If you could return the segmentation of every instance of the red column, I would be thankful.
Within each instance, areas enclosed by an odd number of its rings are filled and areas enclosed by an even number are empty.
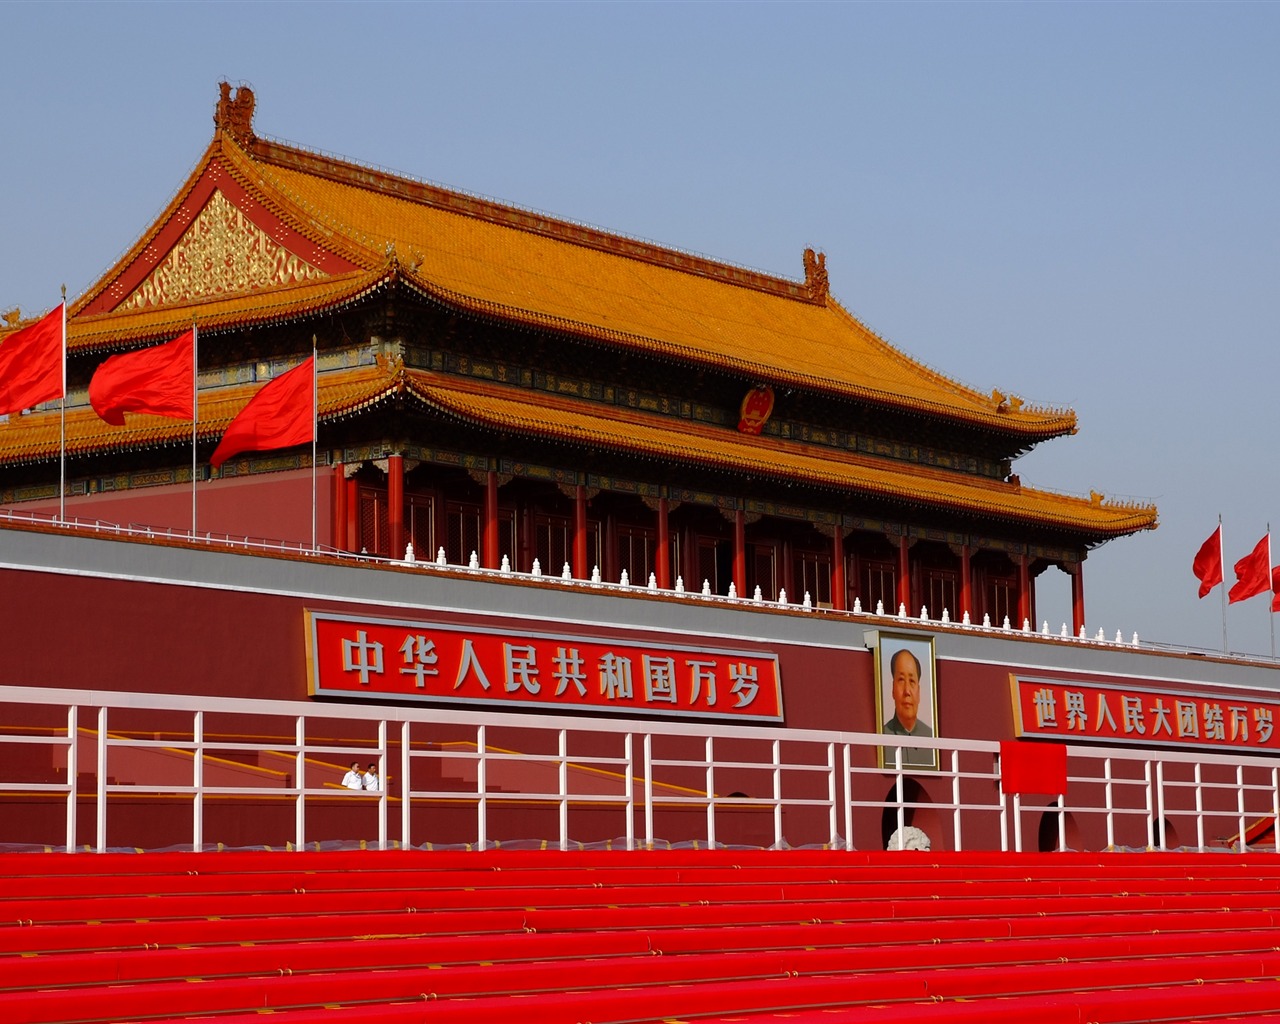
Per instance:
[[[584,485],[578,484],[575,491],[575,520],[572,573],[576,579],[589,579],[591,568],[587,565],[588,555],[587,532],[587,502]]]
[[[1030,562],[1026,553],[1018,555],[1018,620],[1010,625],[1019,631],[1024,622],[1028,622],[1032,616],[1032,573],[1030,573]]]
[[[405,548],[404,521],[404,480],[403,457],[399,453],[388,457],[388,512],[389,554],[392,559],[403,559]]]
[[[900,537],[899,545],[898,574],[898,602],[900,606],[905,606],[909,616],[911,612],[910,570],[908,552],[908,539],[905,534]],[[898,609],[891,609],[890,614],[896,614]]]
[[[967,541],[962,547],[961,558],[961,573],[958,618],[962,621],[965,614],[973,616],[971,548]]]
[[[1023,621],[1030,621],[1031,611],[1031,581],[1029,569],[1029,556],[1024,552],[1020,557],[1019,564],[1019,577],[1018,622],[1013,624],[1015,628],[1021,628]],[[1034,627],[1034,623],[1030,624]]]
[[[1073,634],[1078,636],[1081,629],[1085,624],[1085,612],[1083,578],[1083,563],[1078,563],[1070,570],[1071,582],[1072,610],[1072,626]]]
[[[499,569],[501,555],[499,548],[498,488],[497,473],[491,469],[486,473],[485,503],[484,507],[482,567],[489,569]]]
[[[843,526],[837,522],[833,536],[831,585],[831,593],[832,605],[835,610],[842,611],[847,609],[847,601],[846,562],[843,533]]]
[[[745,597],[746,577],[745,515],[743,509],[736,509],[734,516],[734,546],[732,572],[732,577],[735,588],[739,597]]]
[[[337,461],[332,468],[332,506],[329,544],[339,550],[347,550],[347,490],[343,464]]]
[[[519,560],[513,559],[513,567],[522,572],[531,572],[533,558],[534,532],[531,507],[523,502],[519,512],[518,523],[518,538]],[[543,567],[544,572],[548,571],[547,567]]]
[[[358,553],[361,548],[359,532],[360,505],[359,500],[359,483],[353,478],[345,480],[347,518],[345,527],[346,545],[347,550]]]
[[[657,550],[655,556],[655,568],[656,582],[659,589],[670,590],[672,585],[670,566],[671,568],[669,525],[669,501],[665,496],[658,499],[657,520]],[[647,580],[643,582],[647,585]]]

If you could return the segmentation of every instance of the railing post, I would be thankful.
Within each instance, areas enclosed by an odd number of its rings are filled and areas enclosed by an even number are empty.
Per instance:
[[[834,742],[827,742],[828,791],[829,843],[833,850],[837,848],[838,832],[837,799],[837,771]]]
[[[1272,829],[1275,852],[1280,853],[1280,770],[1274,767],[1271,771],[1272,803]]]
[[[957,748],[951,751],[951,771],[953,815],[953,848],[955,852],[962,852],[962,837],[960,781],[959,760],[960,752]],[[942,752],[938,753],[941,761]]]
[[[845,833],[845,850],[854,850],[853,833],[853,811],[854,795],[850,746],[847,742],[842,745],[842,763]]]
[[[66,764],[66,772],[68,788],[66,812],[66,853],[75,852],[78,802],[78,706],[72,705],[68,710],[68,722],[67,726],[68,744]]]
[[[203,711],[195,711],[193,721],[193,805],[192,846],[193,852],[201,852],[204,846],[203,827],[203,764],[204,750]]]
[[[897,805],[896,812],[897,824],[900,846],[904,839],[902,831],[905,827],[905,788],[903,770],[903,747],[899,746],[895,748],[895,766],[896,774],[895,785]]]
[[[1001,853],[1007,853],[1009,848],[1008,823],[1008,794],[1004,791],[1002,781],[1002,768],[998,752],[993,757],[993,764],[995,779],[1000,795],[1000,817]]]
[[[782,826],[782,785],[780,747],[780,741],[775,739],[772,744],[773,766],[773,807],[774,829],[774,849],[781,849],[783,845]]]
[[[482,724],[477,727],[477,753],[478,757],[477,772],[477,849],[483,851],[487,846],[487,767],[486,754],[487,750],[486,727]]]
[[[410,746],[411,734],[411,722],[407,719],[401,723],[401,758],[400,781],[401,805],[401,845],[403,849],[409,849],[411,845],[411,750]]]
[[[1057,795],[1058,811],[1057,817],[1058,831],[1058,848],[1059,852],[1066,852],[1066,832],[1065,817],[1066,813],[1065,804],[1065,792]]]
[[[653,771],[652,740],[652,733],[647,732],[644,736],[643,748],[644,766],[644,789],[643,793],[645,822],[645,841],[646,849],[652,849],[654,844]]]
[[[1114,816],[1112,766],[1111,757],[1106,757],[1104,762],[1106,824],[1108,850],[1115,850]]]
[[[1164,760],[1156,762],[1156,797],[1158,818],[1157,823],[1157,832],[1159,840],[1159,849],[1163,850],[1167,849],[1167,840],[1165,814],[1164,769]]]
[[[1014,852],[1019,854],[1023,853],[1022,839],[1021,794],[1014,792],[1013,797],[1014,841]]]
[[[97,766],[97,809],[96,832],[96,848],[99,853],[106,852],[107,834],[107,744],[108,710],[103,706],[98,709],[96,762]]]
[[[298,715],[295,720],[295,784],[297,791],[295,799],[295,850],[300,851],[305,850],[305,797],[306,787],[305,768],[306,764],[305,749],[306,731],[304,715]]]
[[[708,734],[705,743],[706,772],[705,780],[707,803],[707,821],[706,838],[708,849],[714,849],[716,840],[715,821],[715,792],[714,769],[714,738]]]
[[[380,787],[378,793],[378,847],[381,852],[388,849],[388,819],[389,805],[387,761],[388,746],[387,719],[378,720],[378,754]]]
[[[634,813],[635,809],[634,786],[634,751],[633,734],[629,732],[624,736],[624,748],[626,795],[625,799],[626,815],[625,826],[626,848],[629,852],[636,849]]]
[[[559,832],[559,847],[561,851],[568,851],[569,845],[568,810],[569,810],[568,793],[567,752],[567,730],[562,728],[558,732],[558,760],[559,814],[558,828]]]
[[[1245,853],[1247,849],[1245,817],[1245,795],[1243,775],[1243,765],[1236,765],[1236,782],[1239,837],[1238,853]]]
[[[1152,790],[1151,773],[1151,762],[1144,760],[1142,770],[1142,779],[1146,786],[1147,814],[1147,850],[1156,850],[1156,805],[1155,794]]]
[[[1197,838],[1199,852],[1205,852],[1206,848],[1204,829],[1204,811],[1202,781],[1202,764],[1197,761],[1194,766],[1195,797]],[[1277,830],[1277,842],[1280,842],[1280,830]]]

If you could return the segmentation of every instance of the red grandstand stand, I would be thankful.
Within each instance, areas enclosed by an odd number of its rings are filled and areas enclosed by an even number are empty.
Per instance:
[[[1165,1021],[1280,1019],[1280,956],[1274,939],[1280,919],[1280,861],[1264,855],[1166,854],[1046,855],[697,850],[693,851],[271,852],[3,856],[0,896],[0,1019],[8,1024],[148,1020],[260,1021],[265,1011],[276,1024],[359,1021],[489,1022],[760,1021]]]

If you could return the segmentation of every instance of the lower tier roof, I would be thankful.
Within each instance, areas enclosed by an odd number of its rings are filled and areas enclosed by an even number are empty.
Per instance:
[[[1047,528],[1075,535],[1089,545],[1157,526],[1157,511],[1153,505],[1111,502],[1094,495],[1087,499],[1022,486],[1017,480],[1003,481],[836,449],[825,449],[768,436],[750,436],[725,428],[568,398],[384,363],[321,372],[318,383],[320,420],[332,422],[401,395],[425,412],[487,431],[518,434],[532,440],[660,462],[685,469],[747,475],[755,479],[833,491],[837,505],[870,498],[933,513],[975,515],[1019,527]],[[72,407],[66,413],[66,451],[76,456],[190,444],[192,423],[148,415],[130,415],[124,427],[109,426],[88,407]],[[18,417],[0,427],[0,467],[56,461],[59,456],[59,413],[50,409]],[[203,390],[199,396],[198,435],[203,442],[216,440],[261,384],[249,384]]]

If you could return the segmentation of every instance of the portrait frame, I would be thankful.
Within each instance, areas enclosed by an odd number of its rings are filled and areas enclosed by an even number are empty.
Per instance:
[[[893,694],[893,660],[903,651],[909,652],[919,664],[919,697],[916,719],[930,729],[929,736],[936,739],[940,734],[937,707],[937,683],[935,640],[933,636],[879,631],[873,648],[875,675],[876,710],[876,732],[882,735],[891,734],[892,723],[897,719],[897,710]],[[904,748],[903,770],[938,770],[939,753],[935,748]],[[894,771],[896,767],[896,747],[877,747],[878,767]],[[915,750],[910,756],[906,750]]]

